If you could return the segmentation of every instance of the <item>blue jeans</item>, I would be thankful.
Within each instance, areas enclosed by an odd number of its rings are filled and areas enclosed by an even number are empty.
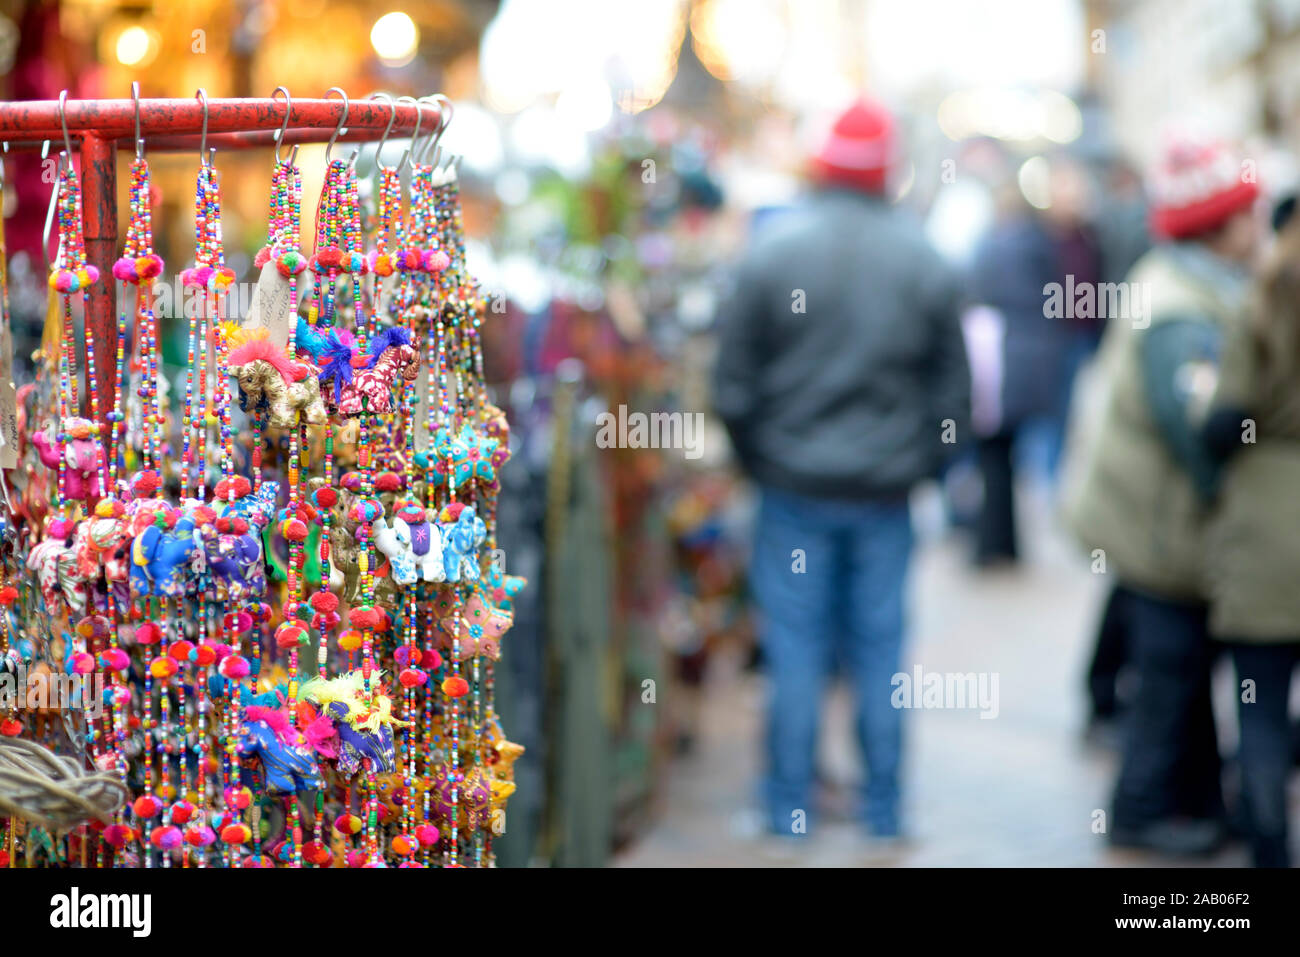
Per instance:
[[[770,684],[766,738],[767,762],[763,793],[772,831],[789,834],[800,810],[809,819],[820,710],[830,671],[837,661],[856,695],[856,729],[868,775],[862,806],[865,822],[879,834],[896,834],[901,748],[901,712],[891,705],[892,677],[897,673],[904,626],[904,587],[913,538],[907,502],[833,501],[763,489],[751,569],[751,585],[762,616],[760,635]]]

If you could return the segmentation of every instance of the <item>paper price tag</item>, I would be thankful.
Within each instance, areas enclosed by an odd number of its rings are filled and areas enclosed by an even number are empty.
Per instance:
[[[263,266],[255,288],[248,314],[243,324],[245,330],[264,328],[268,330],[268,339],[278,347],[284,347],[288,342],[291,325],[297,318],[291,314],[289,280],[280,273],[273,259]]]

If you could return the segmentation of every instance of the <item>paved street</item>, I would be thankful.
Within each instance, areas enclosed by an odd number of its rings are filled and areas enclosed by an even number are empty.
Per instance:
[[[793,852],[755,835],[754,786],[759,765],[758,736],[761,724],[762,678],[742,672],[737,660],[717,660],[704,699],[701,737],[695,752],[675,765],[657,825],[615,860],[620,866],[852,866],[876,863],[906,866],[1114,866],[1179,864],[1154,855],[1113,851],[1093,829],[1093,812],[1107,807],[1115,756],[1081,743],[1085,704],[1081,681],[1105,584],[1062,539],[1044,502],[1023,508],[1029,556],[1020,570],[977,573],[967,568],[961,542],[932,535],[919,551],[912,584],[913,630],[903,658],[905,671],[919,663],[926,671],[998,673],[1000,714],[988,721],[974,711],[914,710],[907,714],[908,756],[904,818],[913,838],[903,850],[885,855],[866,846],[843,811],[850,785],[859,772],[849,727],[850,701],[837,690],[825,713],[820,763],[827,781],[823,824],[805,852]],[[1232,738],[1232,675],[1223,671],[1216,682],[1216,711],[1225,716],[1224,739]],[[1233,845],[1211,863],[1237,867],[1247,863],[1244,849]]]

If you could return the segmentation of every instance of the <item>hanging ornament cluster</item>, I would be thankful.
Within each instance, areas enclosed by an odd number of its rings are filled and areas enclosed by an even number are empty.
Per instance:
[[[480,329],[485,303],[466,267],[456,163],[424,162],[418,137],[396,168],[378,164],[374,215],[363,208],[355,158],[327,157],[309,253],[301,244],[303,178],[295,148],[272,165],[266,245],[257,253],[253,308],[238,322],[223,301],[237,278],[226,262],[215,151],[203,150],[194,193],[195,259],[179,274],[194,303],[182,320],[187,344],[183,394],[172,404],[161,354],[170,329],[154,315],[152,286],[165,267],[154,249],[149,165],[140,147],[131,168],[129,229],[109,280],[85,262],[80,187],[69,158],[57,185],[59,255],[49,280],[58,302],[37,383],[20,393],[28,476],[13,490],[0,554],[0,776],[5,772],[5,740],[43,743],[83,764],[87,792],[128,797],[84,806],[81,825],[55,830],[53,814],[9,813],[0,865],[77,863],[101,867],[492,866],[521,747],[506,739],[495,712],[493,675],[523,579],[505,575],[495,536],[499,470],[509,458],[508,426],[484,387]],[[84,295],[105,280],[118,282],[118,342],[98,343],[76,331]],[[82,689],[82,699],[29,705],[36,687]],[[96,394],[96,363],[116,363],[114,396]]]

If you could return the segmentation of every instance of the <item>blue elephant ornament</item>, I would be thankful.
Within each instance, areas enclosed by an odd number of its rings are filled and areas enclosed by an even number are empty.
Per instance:
[[[240,757],[260,759],[268,794],[279,796],[321,789],[323,785],[316,753],[289,721],[285,713],[277,709],[254,705],[245,708],[237,748]]]
[[[133,538],[131,551],[130,580],[131,594],[136,597],[151,596],[180,597],[185,594],[195,556],[200,554],[193,516],[183,515],[170,530],[160,525],[161,520],[147,527]]]
[[[465,582],[479,580],[480,573],[477,550],[486,540],[486,525],[477,515],[474,508],[460,503],[452,503],[444,508],[441,514],[443,520],[441,524],[445,578],[446,582]]]

